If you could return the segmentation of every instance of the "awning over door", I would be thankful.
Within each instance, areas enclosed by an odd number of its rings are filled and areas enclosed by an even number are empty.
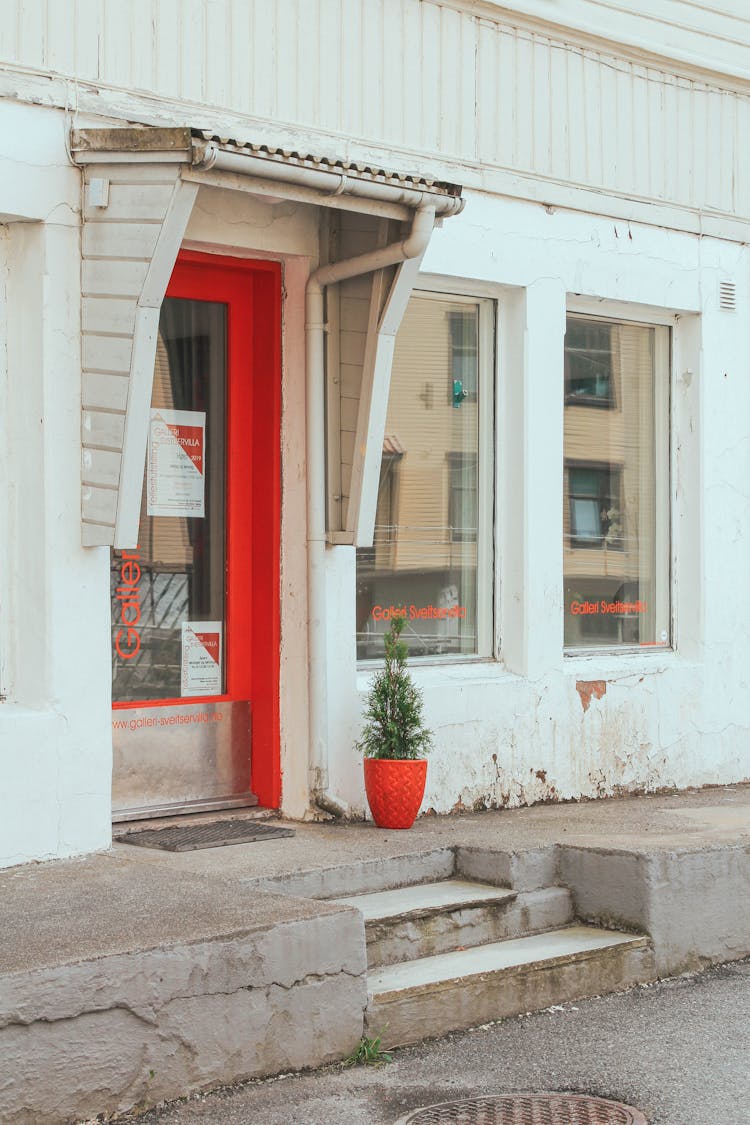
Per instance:
[[[318,205],[332,214],[320,255],[325,262],[347,257],[350,244],[374,249],[393,240],[418,208],[430,207],[438,218],[459,212],[462,206],[460,187],[419,176],[390,173],[376,167],[251,144],[183,128],[136,127],[76,130],[70,141],[74,159],[84,170],[82,254],[82,540],[85,545],[136,546],[159,310],[201,184]],[[355,389],[355,423],[350,400],[344,417],[330,390],[341,385],[337,370],[329,379],[329,415],[338,413],[329,459],[329,537],[336,542],[355,542],[366,536],[369,520],[359,506],[375,493],[366,481],[380,465],[385,412],[373,408],[387,398],[392,341],[421,258],[373,271],[353,302],[346,281],[331,287],[330,318],[338,340],[346,332],[346,358],[334,341],[328,352],[329,377],[342,361],[349,365],[347,387]]]

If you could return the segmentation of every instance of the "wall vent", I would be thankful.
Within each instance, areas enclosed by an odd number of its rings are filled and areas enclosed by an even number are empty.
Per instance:
[[[735,283],[728,281],[723,281],[719,283],[719,304],[720,308],[728,311],[736,311],[736,288]]]

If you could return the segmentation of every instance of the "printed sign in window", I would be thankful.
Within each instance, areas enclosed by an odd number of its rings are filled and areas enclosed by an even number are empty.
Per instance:
[[[157,409],[152,409],[150,421],[147,466],[147,515],[152,516],[165,516],[203,518],[205,513],[205,439],[206,417],[204,412]]]
[[[222,695],[222,622],[182,622],[181,696]]]

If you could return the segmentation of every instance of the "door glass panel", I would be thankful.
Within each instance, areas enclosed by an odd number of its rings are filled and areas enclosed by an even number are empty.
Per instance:
[[[138,548],[112,552],[111,584],[113,635],[113,701],[126,702],[220,695],[226,691],[225,642],[226,498],[226,306],[220,303],[171,298],[163,301],[157,346]]]

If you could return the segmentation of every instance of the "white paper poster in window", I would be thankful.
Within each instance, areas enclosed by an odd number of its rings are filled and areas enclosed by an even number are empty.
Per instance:
[[[181,696],[191,696],[217,695],[222,694],[222,623],[217,621],[210,622],[183,622],[181,638]]]
[[[152,516],[165,516],[203,518],[205,513],[205,441],[206,419],[205,412],[158,409],[151,409],[147,464],[147,515]]]

